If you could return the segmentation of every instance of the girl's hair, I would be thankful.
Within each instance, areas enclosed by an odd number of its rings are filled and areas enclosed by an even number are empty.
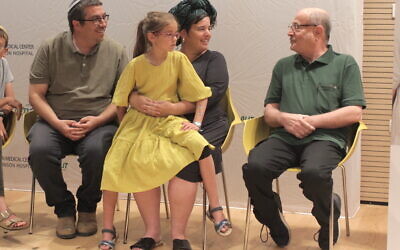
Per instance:
[[[141,21],[139,23],[137,28],[137,32],[136,41],[133,54],[133,58],[138,56],[148,51],[148,49],[153,45],[148,41],[147,37],[147,33],[152,33],[161,31],[165,27],[171,23],[176,22],[175,18],[172,14],[164,12],[149,12],[145,18]]]

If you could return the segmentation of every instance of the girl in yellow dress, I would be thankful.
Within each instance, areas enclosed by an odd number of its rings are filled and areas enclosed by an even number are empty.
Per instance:
[[[190,62],[184,54],[174,50],[178,36],[177,22],[172,14],[160,12],[149,12],[146,18],[139,22],[133,60],[127,65],[118,82],[112,102],[116,105],[120,125],[105,160],[101,188],[103,192],[103,239],[98,246],[102,249],[113,249],[115,245],[115,230],[113,226],[114,211],[118,192],[133,193],[146,227],[146,234],[130,249],[152,249],[161,243],[160,238],[159,205],[160,197],[159,186],[170,180],[187,165],[195,161],[199,161],[204,185],[209,197],[211,208],[220,208],[217,190],[217,186],[214,166],[210,150],[214,148],[197,132],[200,128],[208,98],[211,94],[211,90],[203,84]],[[128,109],[128,96],[134,90],[154,100],[163,100],[173,102],[184,100],[190,102],[196,102],[196,113],[193,124],[180,116],[154,117],[150,116],[133,109]],[[215,223],[221,235],[228,235],[231,231],[231,226],[228,220],[224,219]],[[172,230],[179,226],[179,211],[174,211],[171,207],[171,216]],[[174,243],[187,246],[188,242],[184,239],[175,238]],[[174,199],[170,192],[170,201]]]

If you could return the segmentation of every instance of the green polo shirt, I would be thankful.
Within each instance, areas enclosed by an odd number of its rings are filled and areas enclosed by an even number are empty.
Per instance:
[[[46,94],[46,100],[57,115],[59,119],[69,119],[78,120],[83,117],[88,116],[98,116],[110,104],[116,84],[122,71],[127,64],[128,60],[124,47],[108,38],[104,38],[88,55],[81,54],[73,45],[71,32],[66,31],[49,40],[45,41],[40,47],[37,52],[31,67],[30,76],[30,84],[48,84],[48,90]]]
[[[282,59],[278,61],[274,68],[271,81],[264,104],[277,103],[280,105],[280,111],[290,113],[309,115],[314,115],[326,113],[347,106],[361,106],[365,108],[365,103],[359,67],[352,56],[334,52],[330,44],[326,53],[312,63],[308,63],[304,58],[297,54]],[[280,127],[272,130],[271,137],[279,138],[291,145],[299,145],[308,143],[314,140],[327,140],[336,143],[341,147],[344,148],[346,144],[346,138],[348,127],[333,129],[317,129],[311,134],[303,139],[299,139],[286,131],[284,128]]]

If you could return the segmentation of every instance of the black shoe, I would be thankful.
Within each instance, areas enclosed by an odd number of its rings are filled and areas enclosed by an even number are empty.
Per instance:
[[[278,194],[274,193],[274,201],[276,202],[277,208],[276,214],[270,217],[274,219],[269,219],[265,224],[269,229],[270,234],[274,242],[280,247],[284,247],[289,244],[290,240],[290,233],[289,228],[284,218],[282,211],[282,207],[280,199]],[[256,210],[253,210],[255,214],[257,218],[262,218],[258,215]],[[262,240],[260,241],[266,242],[266,240]],[[262,232],[261,230],[260,237],[261,239],[261,234]]]
[[[334,221],[333,240],[333,245],[334,243],[335,245],[338,240],[340,234],[340,230],[338,220],[340,216],[341,201],[339,196],[335,193],[333,195],[334,205],[334,209],[335,211],[339,211],[339,215],[335,215]],[[320,248],[324,250],[328,250],[329,248],[329,224],[325,224],[327,225],[322,225],[318,233],[318,241]]]
[[[192,249],[188,240],[174,239],[173,242],[173,250],[192,250]]]
[[[130,249],[137,248],[139,248],[145,250],[151,250],[159,246],[163,245],[163,243],[160,239],[160,241],[156,241],[152,238],[148,237],[143,237],[145,238],[140,238],[135,244],[130,246]]]

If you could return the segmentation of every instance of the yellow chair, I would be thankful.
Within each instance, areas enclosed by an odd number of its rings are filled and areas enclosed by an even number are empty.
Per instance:
[[[28,134],[31,128],[34,124],[37,121],[38,117],[37,113],[33,110],[24,114],[23,120],[24,124],[24,131],[25,139],[27,139]],[[32,172],[32,176],[31,197],[30,209],[29,224],[30,222],[29,230],[29,234],[33,234],[33,224],[34,220],[33,220],[35,200],[35,189],[36,179]],[[117,202],[117,211],[119,211],[119,202]]]
[[[222,109],[226,111],[228,120],[228,122],[230,125],[227,135],[221,147],[222,154],[226,151],[230,144],[232,140],[235,126],[241,123],[241,120],[239,115],[233,104],[233,103],[229,88],[228,87],[223,98],[219,104]],[[203,187],[203,249],[206,249],[206,222],[207,202],[207,198],[205,189]],[[231,217],[228,198],[226,180],[223,165],[223,161],[221,165],[222,170],[221,173],[223,184],[224,193],[225,199],[226,209],[229,221],[232,222]]]
[[[11,112],[3,118],[3,123],[5,128],[7,132],[8,137],[6,141],[3,143],[2,147],[3,149],[7,147],[11,141],[14,135],[15,129],[16,128],[17,116],[15,112]]]
[[[251,119],[245,121],[243,133],[243,144],[245,152],[248,155],[251,149],[255,147],[258,143],[266,139],[270,134],[270,127],[265,123],[263,115],[260,117]],[[367,129],[366,125],[360,121],[360,122],[353,124],[350,132],[347,139],[347,154],[337,165],[341,168],[343,187],[343,193],[345,208],[346,230],[346,235],[350,236],[349,220],[348,215],[347,185],[346,180],[346,175],[345,171],[344,164],[351,156],[355,149],[360,135],[362,130]],[[246,250],[248,245],[249,228],[251,207],[250,198],[248,198],[245,228],[244,241],[244,249]],[[333,202],[331,202],[330,229],[329,227],[330,238],[330,249],[333,245]],[[300,172],[302,170],[299,168],[289,168],[288,171],[296,172]],[[276,182],[276,190],[279,195],[279,182],[277,177]]]

